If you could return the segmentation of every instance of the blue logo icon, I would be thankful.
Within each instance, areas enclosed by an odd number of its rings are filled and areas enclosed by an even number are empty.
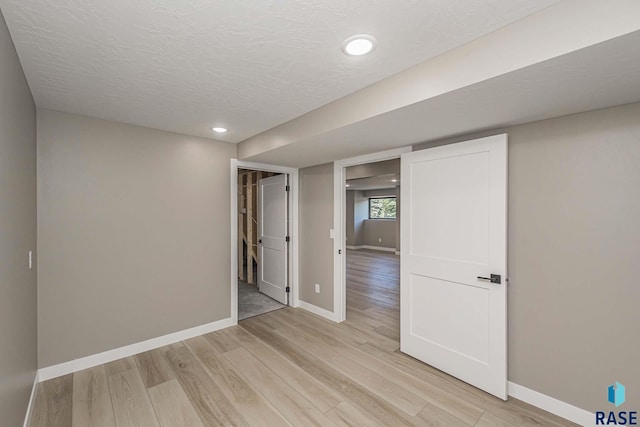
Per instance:
[[[613,404],[617,407],[621,405],[625,402],[625,386],[616,381],[615,384],[608,387],[608,401]]]

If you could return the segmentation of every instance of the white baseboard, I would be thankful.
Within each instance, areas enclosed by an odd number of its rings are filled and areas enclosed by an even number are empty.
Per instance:
[[[329,320],[334,322],[338,322],[338,316],[334,313],[325,309],[321,308],[309,303],[303,301],[299,301],[299,307]]]
[[[227,318],[221,320],[155,338],[110,350],[97,354],[77,359],[48,367],[39,369],[38,381],[44,381],[86,369],[151,350],[218,330],[235,325],[231,318]]]
[[[591,426],[595,424],[595,414],[569,404],[512,382],[508,382],[508,392],[509,396],[521,400],[534,406],[583,426]]]
[[[23,427],[28,427],[31,419],[31,415],[36,395],[36,391],[39,380],[39,371],[37,370],[35,374],[31,393],[26,412],[25,419]]]
[[[382,251],[389,252],[393,252],[399,255],[399,251],[398,253],[395,248],[391,248],[375,246],[367,245],[351,246],[347,245],[346,247],[347,249],[356,250],[365,249]]]

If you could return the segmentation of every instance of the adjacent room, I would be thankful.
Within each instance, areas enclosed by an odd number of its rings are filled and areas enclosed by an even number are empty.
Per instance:
[[[400,158],[352,166],[346,168],[345,228],[346,238],[346,322],[357,327],[366,323],[375,325],[374,332],[395,342],[399,348],[400,286],[400,220]]]
[[[640,179],[640,3],[636,0],[492,0],[376,1],[118,0],[0,0],[0,425],[9,427],[344,426],[596,426],[631,420],[640,409],[639,311]]]

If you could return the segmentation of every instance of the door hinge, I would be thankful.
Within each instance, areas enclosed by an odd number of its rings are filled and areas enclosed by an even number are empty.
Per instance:
[[[286,236],[285,239],[286,242],[290,242],[290,236]]]
[[[288,185],[285,186],[285,191],[288,192],[290,191],[290,186]]]
[[[285,289],[285,290],[288,294],[290,292],[290,288],[288,285]]]

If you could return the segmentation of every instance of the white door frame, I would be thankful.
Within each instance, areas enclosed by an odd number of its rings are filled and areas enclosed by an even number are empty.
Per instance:
[[[238,321],[238,251],[237,239],[238,233],[238,208],[237,177],[239,168],[261,171],[284,173],[289,175],[290,197],[288,205],[288,213],[290,220],[290,228],[289,232],[291,237],[290,247],[288,253],[288,275],[290,279],[290,306],[299,307],[298,288],[298,250],[299,246],[298,231],[298,168],[288,167],[243,161],[231,158],[230,176],[231,220],[231,263],[230,267],[231,277],[231,319],[234,326]]]
[[[346,186],[345,188],[346,174],[345,169],[351,166],[400,158],[402,154],[413,151],[410,146],[345,159],[334,162],[334,227],[333,231],[334,239],[334,309],[331,320],[338,322],[346,321],[346,229],[345,225],[346,221]]]

